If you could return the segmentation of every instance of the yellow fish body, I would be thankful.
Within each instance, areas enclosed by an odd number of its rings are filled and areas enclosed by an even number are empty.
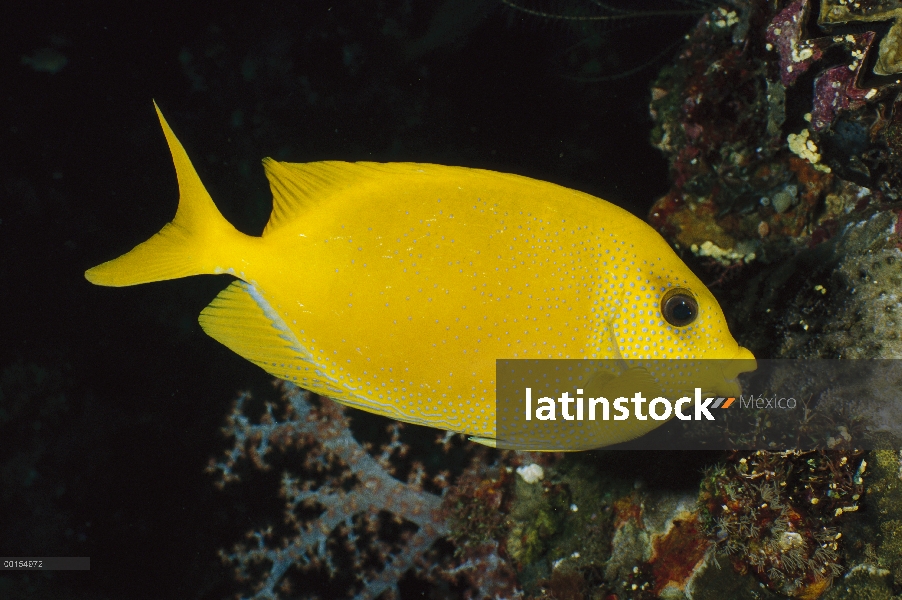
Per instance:
[[[153,237],[122,256],[86,271],[86,279],[98,285],[123,286],[200,274],[230,273],[238,278],[201,313],[199,323],[208,334],[273,375],[355,407],[404,421],[470,434],[489,444],[495,437],[495,360],[499,358],[616,358],[624,360],[682,358],[747,359],[715,383],[728,392],[736,391],[735,376],[749,367],[752,355],[733,340],[717,301],[652,228],[623,209],[584,193],[529,178],[484,170],[426,164],[324,162],[297,164],[263,160],[274,198],[272,216],[260,238],[237,232],[219,213],[181,145],[157,108],[176,168],[181,197],[175,218]],[[621,423],[600,433],[598,446],[633,438],[659,425],[660,421]]]

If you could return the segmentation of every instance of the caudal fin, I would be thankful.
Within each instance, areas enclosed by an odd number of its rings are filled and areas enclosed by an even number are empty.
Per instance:
[[[246,237],[235,229],[220,213],[202,183],[185,151],[154,101],[155,107],[170,149],[176,170],[180,195],[178,208],[174,219],[152,237],[125,254],[86,271],[85,278],[97,285],[118,287],[178,278],[199,274],[211,274],[217,272],[225,250],[231,241]]]

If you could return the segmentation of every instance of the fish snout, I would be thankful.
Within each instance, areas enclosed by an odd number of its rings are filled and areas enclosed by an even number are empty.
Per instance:
[[[730,381],[735,380],[739,374],[757,370],[757,362],[753,354],[747,348],[739,347],[739,350],[733,358],[723,361],[722,370],[724,379]]]
[[[730,359],[720,359],[720,368],[723,379],[713,386],[715,394],[727,397],[738,397],[742,392],[742,388],[738,379],[738,375],[756,370],[757,366],[756,360],[751,352],[741,346],[735,356]]]

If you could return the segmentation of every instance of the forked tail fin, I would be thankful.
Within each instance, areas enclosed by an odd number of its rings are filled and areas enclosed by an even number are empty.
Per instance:
[[[236,230],[220,213],[202,183],[185,151],[154,101],[155,107],[170,149],[176,170],[180,195],[178,207],[175,218],[152,237],[125,254],[86,271],[85,276],[90,282],[98,285],[118,287],[178,278],[199,274],[218,273],[230,241],[248,237]]]

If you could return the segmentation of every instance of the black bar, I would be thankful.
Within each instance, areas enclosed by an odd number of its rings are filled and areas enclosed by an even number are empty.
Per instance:
[[[29,571],[85,570],[90,570],[90,557],[0,557],[0,571],[18,570]]]

